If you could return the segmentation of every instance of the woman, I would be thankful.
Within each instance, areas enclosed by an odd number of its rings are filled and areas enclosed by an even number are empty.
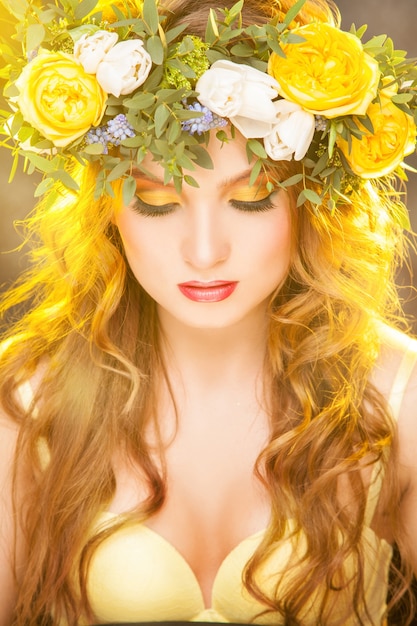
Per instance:
[[[12,329],[5,333],[1,358],[1,512],[0,623],[21,625],[167,621],[200,621],[308,625],[386,624],[389,569],[393,604],[407,592],[412,574],[417,572],[417,478],[415,405],[417,401],[417,342],[404,335],[392,277],[403,252],[402,205],[392,183],[415,144],[413,66],[390,66],[391,79],[371,46],[366,53],[356,36],[338,31],[336,9],[320,0],[280,4],[251,1],[209,14],[211,2],[171,0],[158,9],[148,0],[142,8],[133,0],[125,3],[50,7],[44,12],[31,6],[25,16],[30,62],[10,72],[15,113],[3,126],[29,163],[47,174],[37,193],[46,193],[27,225],[37,241],[33,254],[34,267],[3,302]],[[321,64],[312,105],[304,59]],[[390,564],[394,542],[402,554],[401,572]],[[344,66],[350,80],[334,82]],[[118,45],[129,41],[128,56]]]

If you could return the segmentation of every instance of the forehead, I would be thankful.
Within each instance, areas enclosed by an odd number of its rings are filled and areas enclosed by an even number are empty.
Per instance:
[[[203,168],[197,165],[194,170],[188,170],[184,169],[184,174],[189,174],[199,183],[200,188],[202,183],[209,183],[218,186],[222,186],[228,181],[236,181],[246,179],[250,176],[253,162],[249,162],[246,151],[246,141],[240,134],[236,133],[236,137],[230,139],[224,142],[219,140],[216,135],[214,130],[210,134],[208,143],[205,147],[211,158],[213,163],[213,169],[209,169]],[[142,165],[151,176],[151,178],[155,177],[155,182],[161,182],[164,178],[164,169],[160,164],[152,160],[152,156],[148,154],[143,161]],[[137,177],[141,178],[142,174],[137,171]]]

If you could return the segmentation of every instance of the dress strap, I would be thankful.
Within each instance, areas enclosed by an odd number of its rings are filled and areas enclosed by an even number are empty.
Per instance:
[[[399,416],[401,407],[405,392],[413,370],[417,362],[417,342],[409,337],[408,343],[393,381],[388,399],[388,404],[393,418],[397,423]],[[371,524],[376,508],[381,490],[384,477],[384,473],[380,463],[375,463],[372,472],[365,513],[365,523],[368,527]]]

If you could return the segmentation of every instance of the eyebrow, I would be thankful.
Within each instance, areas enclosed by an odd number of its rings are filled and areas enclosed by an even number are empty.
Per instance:
[[[134,168],[132,173],[134,177],[148,182],[160,184],[161,186],[168,187],[173,187],[172,183],[165,184],[163,180],[156,175],[150,173],[148,174],[142,171],[137,168]],[[251,167],[243,172],[235,176],[223,179],[218,187],[223,188],[228,187],[240,182],[245,181],[249,178],[252,172]]]
[[[233,177],[224,179],[221,184],[220,186],[223,187],[232,186],[235,184],[246,180],[249,179],[252,172],[252,171],[251,167],[245,171]],[[259,179],[259,176],[258,176],[255,182]]]

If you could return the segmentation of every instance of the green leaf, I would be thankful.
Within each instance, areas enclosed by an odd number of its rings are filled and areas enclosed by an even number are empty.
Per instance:
[[[304,189],[301,195],[304,194],[304,198],[311,202],[312,204],[319,205],[323,202],[320,196],[314,191],[310,189]]]
[[[281,186],[286,187],[284,188],[294,185],[298,183],[303,179],[303,175],[301,174],[296,174],[287,179],[283,181],[282,180]]]
[[[240,57],[252,57],[253,55],[253,50],[248,44],[244,43],[238,43],[232,47],[230,51],[232,55]]]
[[[45,158],[34,152],[30,151],[21,151],[22,155],[39,170],[46,173],[51,173],[55,170],[55,166],[49,159]]]
[[[11,169],[8,180],[9,184],[13,179],[15,175],[17,169],[19,158],[19,154],[16,152],[14,155],[13,161]]]
[[[249,139],[247,142],[247,150],[248,150],[254,154],[262,159],[266,159],[267,158],[267,154],[265,150],[263,145],[258,140],[254,139]]]
[[[147,41],[146,45],[148,53],[151,55],[152,60],[155,65],[161,65],[164,60],[164,48],[160,37],[153,35]]]
[[[145,92],[139,92],[131,98],[128,98],[123,101],[124,106],[128,108],[139,109],[145,109],[154,104],[156,98],[154,94]]]
[[[170,111],[163,103],[157,107],[154,118],[155,128],[155,134],[158,139],[162,134],[167,124],[168,120],[170,116]]]
[[[208,169],[213,169],[214,165],[210,155],[204,147],[199,145],[195,145],[189,149],[196,155],[197,159],[196,161],[199,166]]]
[[[36,49],[40,46],[43,41],[45,37],[45,27],[41,24],[32,24],[27,28],[26,35],[26,44],[27,52],[29,53]]]
[[[252,169],[249,180],[249,186],[250,186],[254,185],[259,175],[262,168],[262,159],[258,159],[255,163]]]
[[[47,177],[42,180],[36,188],[33,196],[37,198],[42,196],[52,189],[54,182],[53,178]]]
[[[381,34],[381,35],[373,37],[367,42],[363,45],[364,49],[369,51],[369,49],[374,48],[383,48],[385,42],[387,38],[387,35],[383,34]]]
[[[188,175],[184,175],[184,181],[189,185],[193,187],[199,188],[199,184],[198,183],[192,176]]]
[[[136,182],[134,176],[128,176],[123,182],[122,191],[122,195],[124,206],[128,206],[134,197],[136,190]]]
[[[98,155],[102,154],[104,149],[104,145],[100,143],[93,143],[95,144],[90,144],[86,146],[83,148],[83,152],[92,155]]]
[[[337,125],[336,123],[332,121],[330,126],[329,141],[328,148],[329,158],[332,158],[337,137]]]
[[[144,141],[143,137],[139,135],[130,138],[126,138],[126,139],[122,141],[122,146],[123,146],[127,148],[137,148],[143,145]]]
[[[64,186],[71,190],[75,191],[79,191],[79,186],[76,182],[70,175],[69,173],[63,170],[54,171],[50,172],[50,177],[61,182]]]
[[[213,9],[210,9],[206,28],[205,37],[205,41],[210,44],[213,44],[219,37],[219,33],[217,23],[216,15]]]
[[[98,0],[82,0],[76,7],[74,12],[74,16],[76,20],[81,20],[94,10],[97,4],[98,4]]]
[[[167,134],[167,139],[170,144],[175,143],[181,134],[182,129],[181,126],[180,122],[177,120],[173,120],[173,121],[169,126]]]
[[[144,0],[143,7],[143,20],[148,31],[149,35],[154,35],[158,33],[159,18],[156,4],[154,0]]]
[[[283,23],[289,26],[305,4],[306,0],[298,0],[291,8],[286,14],[284,18]]]
[[[181,25],[175,27],[171,29],[165,33],[165,37],[167,44],[171,43],[173,41],[187,28],[187,24],[179,24]]]
[[[392,101],[397,104],[402,104],[410,102],[413,98],[414,96],[410,93],[401,93],[397,94],[392,97]]]
[[[108,182],[111,182],[118,179],[122,177],[131,166],[131,164],[129,160],[121,160],[110,172],[107,176],[106,178]]]
[[[144,84],[147,91],[151,91],[159,87],[161,83],[163,76],[163,67],[160,65],[153,70]]]

